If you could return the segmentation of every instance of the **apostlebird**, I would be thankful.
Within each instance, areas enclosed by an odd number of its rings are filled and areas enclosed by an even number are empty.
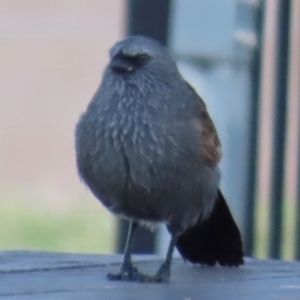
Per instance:
[[[119,274],[108,274],[108,279],[153,282],[169,281],[172,256],[175,246],[185,260],[195,263],[210,265],[237,266],[243,264],[243,256],[241,236],[219,187],[220,175],[218,164],[221,158],[221,145],[214,125],[209,115],[205,104],[195,91],[183,78],[179,72],[175,62],[168,50],[158,42],[142,36],[131,36],[115,44],[110,51],[110,61],[104,72],[101,85],[76,126],[75,143],[77,164],[79,175],[95,196],[110,211],[129,220],[130,224],[122,267]],[[138,224],[160,223],[165,223],[171,236],[166,258],[154,276],[146,275],[138,271],[131,262],[131,249],[134,231]]]

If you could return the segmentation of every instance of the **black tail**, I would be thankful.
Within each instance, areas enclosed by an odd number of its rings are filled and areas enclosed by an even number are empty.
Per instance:
[[[208,219],[203,222],[197,223],[194,227],[190,228],[179,237],[176,246],[183,258],[193,263],[197,263],[211,266],[218,263],[222,266],[238,266],[243,264],[243,254],[241,236],[238,228],[232,216],[228,206],[220,190],[219,189],[215,206],[212,213]]]

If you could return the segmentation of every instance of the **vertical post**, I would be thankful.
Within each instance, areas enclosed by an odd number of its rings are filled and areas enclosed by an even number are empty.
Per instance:
[[[297,157],[297,188],[296,203],[296,207],[295,214],[296,212],[295,235],[295,259],[300,260],[300,121],[298,127],[298,147],[297,152],[298,150]],[[292,58],[292,54],[294,59],[292,63],[297,65],[293,67],[295,72],[297,72],[295,76],[295,83],[297,86],[297,91],[295,94],[296,99],[299,104],[300,98],[300,88],[299,84],[300,80],[300,40],[295,38],[294,44],[290,46],[294,48],[290,50],[295,52],[290,54]],[[300,26],[300,2],[294,1],[292,4],[292,26],[291,31],[292,33],[294,28],[295,34],[299,34]],[[293,68],[290,73],[293,74]]]
[[[286,131],[287,96],[288,86],[288,71],[289,49],[290,6],[291,2],[290,0],[278,0],[277,31],[277,41],[276,45],[277,53],[276,77],[275,89],[274,117],[273,148],[272,166],[271,191],[270,224],[270,241],[269,257],[277,259],[281,257],[282,225],[283,190],[284,186],[284,161],[285,153]]]
[[[297,156],[298,161],[297,180],[297,194],[296,213],[296,222],[295,226],[296,226],[295,230],[296,236],[295,235],[296,241],[296,245],[295,258],[298,260],[300,260],[300,127],[299,125],[298,140],[298,158]]]
[[[167,46],[169,19],[169,15],[171,0],[127,0],[127,35],[142,35],[150,37]],[[152,232],[144,228],[138,227],[136,230],[132,249],[134,253],[154,253],[155,247],[155,234]],[[117,226],[118,237],[117,240],[117,253],[123,253],[126,242],[126,238],[129,227],[128,221],[119,220]]]
[[[127,25],[127,31],[128,35],[142,35],[147,36],[154,39],[158,41],[164,45],[167,45],[168,38],[169,22],[169,16],[171,0],[128,0]]]
[[[265,1],[261,1],[260,5],[257,6],[254,18],[256,35],[258,39],[257,46],[253,51],[254,51],[252,59],[250,73],[251,71],[251,84],[252,82],[250,101],[250,113],[249,156],[249,173],[247,189],[246,209],[247,215],[244,246],[245,254],[251,256],[255,247],[254,242],[254,228],[256,190],[258,146],[259,124],[259,115],[260,117],[259,109],[260,105],[259,105],[261,78],[261,63],[262,41],[265,6]]]

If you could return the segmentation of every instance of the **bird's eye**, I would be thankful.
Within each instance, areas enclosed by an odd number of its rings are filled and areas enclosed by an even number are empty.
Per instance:
[[[146,54],[141,54],[143,55],[139,55],[138,58],[138,62],[143,65],[147,64],[150,59],[150,57]]]

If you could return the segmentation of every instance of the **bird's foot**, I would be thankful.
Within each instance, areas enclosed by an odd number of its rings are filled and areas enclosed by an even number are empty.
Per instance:
[[[115,274],[110,273],[106,275],[109,280],[122,281],[132,281],[150,283],[156,283],[165,282],[169,281],[170,275],[170,266],[163,263],[154,276],[144,274],[139,272],[137,268],[132,265],[123,265],[120,272]]]
[[[149,283],[157,283],[168,282],[170,278],[170,265],[163,263],[158,270],[155,275],[151,276],[150,275],[140,274],[141,276],[139,280],[139,281]]]

